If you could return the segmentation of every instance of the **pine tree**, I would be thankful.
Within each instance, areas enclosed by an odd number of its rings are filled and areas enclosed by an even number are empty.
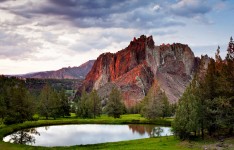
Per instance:
[[[52,96],[52,92],[53,92],[51,87],[47,84],[43,87],[43,88],[40,95],[39,113],[41,116],[45,116],[47,120],[50,115],[51,117],[51,102],[53,98]]]
[[[162,94],[162,117],[164,118],[165,117],[169,117],[171,114],[170,105],[167,97],[164,91]]]
[[[120,92],[119,92],[117,88],[113,88],[111,92],[107,103],[106,108],[105,108],[108,115],[109,116],[111,116],[115,118],[120,118],[120,115],[123,114],[124,110],[124,105],[122,101],[122,97]]]
[[[27,120],[32,120],[33,113],[33,105],[32,100],[27,90],[23,81],[18,79],[14,77],[8,78],[9,77],[0,76],[0,84],[1,82],[0,91],[0,104],[1,102],[0,110],[0,114],[5,124],[9,125],[10,124],[21,123]]]
[[[77,103],[77,109],[76,114],[78,117],[85,118],[91,118],[93,117],[92,113],[90,100],[89,96],[86,92],[84,89],[79,100]]]
[[[70,116],[70,106],[69,101],[65,93],[65,92],[64,88],[62,91],[60,91],[59,95],[61,108],[60,113],[60,115],[64,117],[65,116]]]
[[[59,96],[59,95],[56,91],[52,91],[51,96],[51,98],[49,102],[50,104],[49,109],[50,113],[50,117],[53,117],[55,119],[61,116],[61,112],[62,108],[61,102]]]
[[[96,90],[93,90],[90,94],[90,100],[91,106],[90,104],[93,116],[93,118],[97,118],[96,117],[101,115],[102,111],[101,100],[98,95]]]
[[[185,139],[190,137],[192,132],[193,133],[195,134],[200,131],[199,116],[198,98],[193,94],[193,89],[195,85],[192,83],[196,83],[194,82],[192,82],[188,88],[187,88],[182,96],[179,100],[179,103],[176,111],[176,115],[174,120],[173,123],[173,130],[176,136],[178,136],[182,139]]]

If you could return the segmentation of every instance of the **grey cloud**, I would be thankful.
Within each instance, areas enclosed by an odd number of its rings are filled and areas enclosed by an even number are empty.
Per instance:
[[[10,32],[5,32],[0,30],[0,46],[1,44],[0,51],[0,57],[4,58],[6,57],[12,59],[18,59],[27,58],[27,55],[28,57],[33,50],[34,52],[36,47],[40,47],[40,43],[35,42],[30,40],[19,34]]]
[[[156,28],[154,27],[162,28],[172,26],[182,26],[185,24],[179,20],[170,21],[162,18],[169,18],[173,15],[167,13],[163,10],[168,8],[166,8],[155,11],[154,10],[155,3],[163,7],[164,5],[166,6],[165,2],[160,0],[149,1],[133,0],[132,1],[126,0],[114,1],[116,0],[101,0],[97,1],[77,0],[49,0],[45,3],[38,5],[33,9],[29,9],[27,6],[11,9],[11,12],[26,18],[30,18],[37,17],[41,15],[50,15],[54,16],[61,21],[66,21],[71,24],[77,27],[84,28],[94,27],[109,28],[117,27],[118,28]],[[47,22],[47,26],[48,25],[55,22]]]
[[[6,2],[8,0],[0,0],[0,3]]]

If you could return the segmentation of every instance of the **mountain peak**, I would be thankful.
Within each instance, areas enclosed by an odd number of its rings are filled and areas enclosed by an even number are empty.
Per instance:
[[[195,58],[193,53],[190,48],[186,45],[178,43],[158,46],[154,46],[154,41],[152,36],[141,35],[139,38],[134,37],[130,43],[125,49],[121,50],[114,54],[110,53],[105,53],[100,55],[95,62],[91,70],[86,77],[82,85],[79,89],[77,94],[80,95],[81,91],[84,89],[89,92],[95,89],[99,91],[99,95],[103,98],[107,97],[110,91],[110,87],[116,87],[121,90],[124,101],[127,106],[131,106],[143,99],[151,87],[154,81],[156,81],[160,84],[161,88],[165,91],[171,102],[176,102],[178,98],[183,92],[186,86],[189,82],[195,65]]]

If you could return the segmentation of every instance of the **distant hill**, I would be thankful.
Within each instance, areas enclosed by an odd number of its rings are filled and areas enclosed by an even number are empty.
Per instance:
[[[84,79],[89,71],[90,71],[95,61],[96,60],[90,60],[85,63],[77,67],[68,67],[64,68],[54,71],[46,71],[42,72],[30,73],[22,75],[19,75],[20,77],[27,78],[47,79]]]

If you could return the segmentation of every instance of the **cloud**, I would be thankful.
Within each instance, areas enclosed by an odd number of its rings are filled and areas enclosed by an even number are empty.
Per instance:
[[[207,0],[182,0],[178,1],[178,3],[172,5],[171,8],[172,12],[177,15],[179,16],[188,17],[193,17],[198,15],[205,14],[211,11],[211,7],[208,2]]]
[[[33,17],[41,15],[47,15],[56,17],[58,21],[62,22],[66,22],[80,28],[98,27],[105,28],[146,28],[144,27],[151,28],[164,28],[170,26],[182,26],[185,24],[183,22],[176,20],[163,19],[167,16],[167,18],[171,18],[172,15],[168,14],[165,14],[164,9],[161,9],[161,5],[165,5],[164,2],[156,3],[158,1],[147,1],[135,0],[133,1],[125,0],[116,1],[110,0],[92,1],[82,0],[49,0],[42,3],[37,2],[36,4],[29,4],[35,7],[31,9],[25,5],[24,6],[20,5],[20,7],[14,7],[11,12],[24,17],[32,19]],[[47,22],[48,24],[54,22]]]
[[[10,62],[11,66],[5,63],[4,65],[11,67],[16,64],[21,65],[29,64],[27,68],[34,69],[27,72],[35,71],[56,69],[67,66],[76,66],[90,59],[95,59],[100,53],[107,52],[116,52],[126,47],[134,37],[138,37],[143,34],[154,36],[155,41],[158,45],[165,42],[180,42],[188,44],[192,43],[196,45],[200,43],[206,44],[208,41],[203,40],[208,37],[212,37],[211,41],[217,41],[214,35],[221,35],[214,27],[215,32],[211,32],[209,26],[215,26],[217,23],[211,20],[215,18],[209,14],[216,12],[220,12],[227,11],[227,8],[231,9],[231,1],[213,0],[149,0],[145,1],[139,0],[39,0],[6,0],[0,2],[0,39],[0,62]],[[199,38],[201,33],[207,34],[203,38]],[[221,32],[229,35],[231,33]]]
[[[0,34],[0,43],[1,47],[0,52],[0,57],[5,58],[16,59],[16,60],[24,58],[25,59],[31,56],[30,55],[30,54],[33,50],[34,52],[40,47],[40,43],[33,41],[31,41],[31,39],[26,38],[22,35],[12,32],[7,32],[1,31]]]
[[[160,5],[157,4],[153,6],[153,10],[156,11],[157,11],[161,8]]]

